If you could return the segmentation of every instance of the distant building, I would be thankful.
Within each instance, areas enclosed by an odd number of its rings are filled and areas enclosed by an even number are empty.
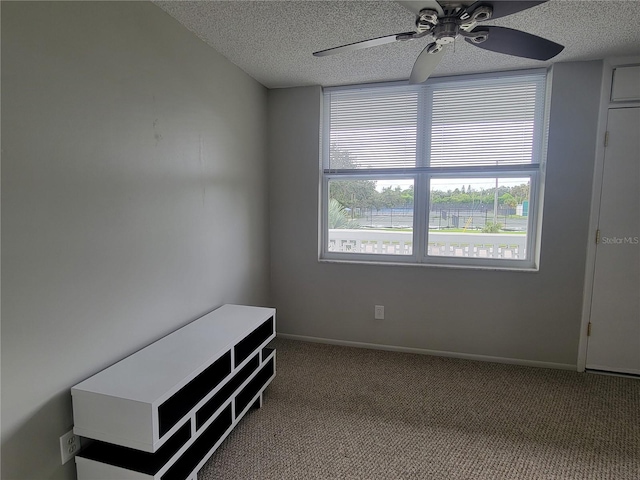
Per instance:
[[[523,201],[523,203],[516,206],[516,215],[521,216],[528,217],[529,203],[528,201]]]

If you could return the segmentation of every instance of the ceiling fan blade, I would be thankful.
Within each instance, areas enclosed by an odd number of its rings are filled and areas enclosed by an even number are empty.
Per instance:
[[[313,55],[317,57],[325,56],[340,53],[344,53],[362,49],[394,42],[400,39],[407,40],[417,32],[405,32],[392,35],[380,37],[353,43],[320,51],[314,52]],[[405,38],[398,38],[403,37]]]
[[[431,45],[426,46],[415,61],[409,80],[409,84],[414,84],[421,83],[427,80],[439,64],[444,52],[444,48],[435,53],[428,53],[429,48]]]
[[[521,57],[539,60],[548,60],[561,52],[565,47],[552,41],[518,30],[503,27],[493,26],[482,26],[474,29],[470,33],[488,32],[488,36],[486,40],[481,43],[476,43],[468,38],[464,38],[467,42],[480,48],[500,53]]]
[[[416,15],[423,9],[429,9],[437,11],[439,15],[443,15],[443,9],[437,1],[433,0],[423,0],[419,1],[398,1],[398,3]]]
[[[494,1],[478,1],[466,8],[467,13],[472,14],[477,7],[491,5],[493,12],[490,19],[500,18],[506,16],[531,8],[546,2],[547,0],[532,1],[504,0],[498,0]]]

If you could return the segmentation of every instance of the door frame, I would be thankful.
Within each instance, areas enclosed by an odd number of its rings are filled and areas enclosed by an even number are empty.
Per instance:
[[[618,67],[640,64],[640,56],[630,56],[628,57],[614,57],[603,61],[602,84],[597,133],[595,159],[588,234],[587,239],[587,249],[585,265],[585,277],[583,291],[583,300],[577,364],[577,372],[584,372],[586,368],[588,341],[588,327],[591,315],[591,309],[595,269],[596,251],[596,234],[599,220],[604,166],[605,149],[604,145],[609,108],[640,107],[640,101],[629,101],[619,102],[611,101],[611,95],[613,70]]]

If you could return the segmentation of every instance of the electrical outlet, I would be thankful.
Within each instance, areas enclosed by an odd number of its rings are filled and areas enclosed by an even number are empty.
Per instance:
[[[81,445],[80,441],[80,437],[74,434],[73,429],[68,432],[60,437],[60,445],[62,464],[66,463],[71,459],[80,451]]]
[[[384,306],[380,305],[375,305],[374,312],[374,318],[378,320],[383,320],[384,318]]]

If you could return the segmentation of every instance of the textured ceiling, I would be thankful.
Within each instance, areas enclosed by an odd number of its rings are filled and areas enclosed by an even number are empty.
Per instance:
[[[250,1],[236,0],[232,1],[158,1],[154,2],[203,40],[266,87],[273,88],[312,85],[330,86],[407,79],[417,56],[428,42],[426,38],[405,42],[398,42],[348,53],[317,58],[312,56],[312,52],[354,42],[414,29],[414,15],[394,1]],[[523,12],[484,23],[523,30],[552,40],[565,46],[565,50],[549,62],[524,59],[483,50],[458,39],[448,50],[433,76],[494,71],[545,66],[551,63],[640,54],[640,0],[612,1],[553,0]]]

